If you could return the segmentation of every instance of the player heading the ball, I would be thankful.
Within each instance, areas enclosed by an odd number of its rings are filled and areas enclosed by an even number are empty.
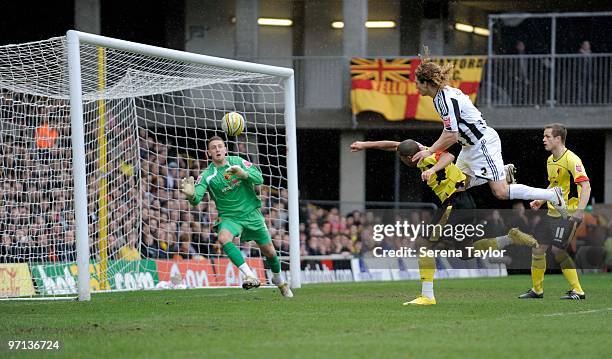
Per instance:
[[[242,285],[245,290],[259,287],[260,283],[256,276],[245,261],[240,251],[233,243],[234,237],[240,237],[241,242],[254,240],[266,258],[265,260],[272,272],[272,281],[280,290],[284,297],[294,297],[290,287],[281,277],[281,266],[263,216],[260,210],[261,202],[255,191],[255,185],[263,184],[263,178],[259,169],[254,165],[238,156],[227,156],[227,151],[223,138],[216,136],[209,139],[207,152],[212,161],[209,165],[200,175],[196,181],[191,177],[181,179],[180,190],[194,207],[200,202],[207,190],[211,199],[215,202],[219,216],[213,227],[218,236],[218,240],[226,254],[233,264],[237,266],[245,278]]]
[[[427,58],[429,53],[425,46],[425,55],[415,73],[417,89],[422,96],[432,97],[434,106],[444,124],[444,128],[438,140],[427,149],[420,151],[413,157],[413,161],[417,162],[438,152],[443,151],[458,142],[462,145],[462,149],[456,160],[456,164],[462,172],[469,176],[468,187],[475,183],[488,182],[493,194],[499,199],[541,200],[550,202],[559,212],[564,219],[568,214],[562,190],[559,186],[546,189],[536,188],[520,184],[507,184],[501,149],[501,141],[496,131],[487,124],[479,110],[475,107],[468,96],[464,94],[461,90],[448,85],[452,64],[441,66]]]

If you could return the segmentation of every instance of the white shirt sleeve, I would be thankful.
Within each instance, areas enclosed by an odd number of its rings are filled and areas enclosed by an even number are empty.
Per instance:
[[[457,117],[454,110],[452,103],[449,97],[442,92],[440,96],[436,96],[435,102],[435,106],[438,111],[442,121],[444,125],[444,130],[451,132],[458,132],[458,128]]]

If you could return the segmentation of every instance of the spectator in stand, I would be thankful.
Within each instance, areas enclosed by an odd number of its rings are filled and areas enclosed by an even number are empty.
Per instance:
[[[11,237],[8,233],[4,233],[1,237],[0,242],[0,263],[10,263],[14,262],[15,251],[15,247],[13,241]]]
[[[179,177],[178,164],[174,161],[169,163],[169,167],[167,173],[166,180],[166,184],[168,189],[178,189],[178,181]]]
[[[76,247],[75,236],[74,231],[66,231],[64,238],[56,241],[56,248],[55,248],[58,260],[64,262],[72,262],[76,261]]]
[[[37,150],[38,148],[39,159],[43,159],[50,160],[49,156],[51,152],[50,150],[55,147],[55,143],[59,135],[58,130],[51,126],[48,120],[43,120],[40,125],[36,128],[35,133],[35,143]]]
[[[578,104],[591,104],[593,100],[592,96],[593,92],[593,60],[590,42],[587,40],[583,40],[578,51],[581,56],[578,62],[579,70],[578,75],[579,77],[577,82],[578,86]]]
[[[200,255],[191,244],[191,237],[189,233],[183,232],[179,238],[179,242],[180,240],[178,251],[180,255],[183,259],[198,259],[201,257]]]
[[[108,234],[106,240],[107,238],[107,247],[108,259],[118,259],[119,250],[122,246],[122,245],[114,234]]]
[[[142,238],[143,238],[141,245],[140,252],[142,257],[147,258],[154,259],[163,258],[166,254],[162,251],[161,251],[155,238],[155,237],[143,230]]]
[[[141,258],[140,253],[136,247],[137,242],[138,238],[134,232],[130,232],[127,237],[127,244],[121,247],[117,252],[116,259],[129,260],[140,260]]]
[[[514,54],[519,56],[515,60],[514,68],[511,68],[511,75],[513,79],[514,88],[510,88],[509,94],[512,98],[514,103],[520,104],[524,104],[529,101],[528,97],[530,93],[529,65],[529,61],[525,55],[527,55],[525,43],[521,39],[515,42]]]
[[[571,241],[569,245],[570,250],[575,253],[577,250],[577,243],[588,243],[588,239],[594,237],[598,227],[598,221],[596,217],[592,213],[593,210],[591,205],[587,205],[585,209],[583,219],[577,227],[575,233],[574,240]]]
[[[513,204],[512,207],[512,215],[508,222],[507,227],[512,228],[518,228],[522,231],[527,233],[531,233],[531,228],[528,216],[527,218],[524,202],[520,201]]]

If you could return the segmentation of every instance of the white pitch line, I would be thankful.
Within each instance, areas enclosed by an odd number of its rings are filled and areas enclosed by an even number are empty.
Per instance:
[[[590,310],[575,312],[564,312],[556,313],[544,314],[543,316],[549,317],[558,316],[573,315],[588,314],[600,312],[612,311],[612,308],[601,308],[603,309],[598,309]]]

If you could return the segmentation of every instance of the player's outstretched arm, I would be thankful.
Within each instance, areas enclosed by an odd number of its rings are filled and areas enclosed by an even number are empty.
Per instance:
[[[181,179],[179,189],[187,198],[187,199],[191,201],[195,196],[195,181],[193,176],[189,176],[191,177]]]
[[[417,162],[424,158],[429,156],[433,154],[433,153],[445,151],[447,149],[458,141],[459,136],[458,132],[453,132],[444,130],[437,141],[428,149],[419,152],[413,156],[413,161]]]
[[[400,142],[383,140],[384,141],[357,141],[352,143],[350,147],[351,152],[357,152],[363,150],[372,149],[376,149],[388,151],[396,151],[398,146],[399,146]]]
[[[179,188],[180,192],[184,194],[189,202],[195,207],[202,199],[208,187],[203,183],[195,183],[194,177],[190,176],[191,177],[181,179],[179,184]]]

